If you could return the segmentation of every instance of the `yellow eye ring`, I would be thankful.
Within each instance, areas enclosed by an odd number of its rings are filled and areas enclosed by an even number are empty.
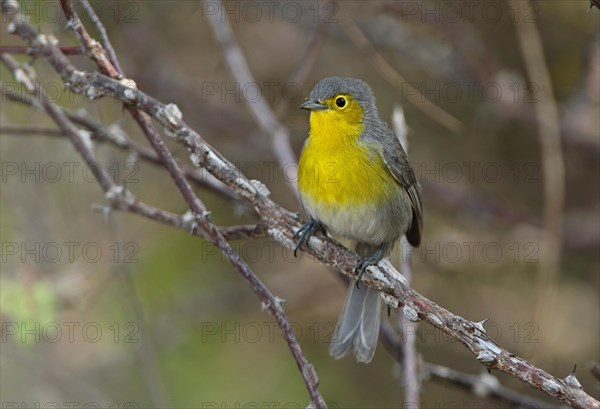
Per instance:
[[[337,97],[335,102],[337,107],[342,108],[346,106],[346,99],[343,97]]]

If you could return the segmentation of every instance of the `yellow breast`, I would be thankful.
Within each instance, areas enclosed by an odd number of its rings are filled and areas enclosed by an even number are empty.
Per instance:
[[[396,186],[376,147],[362,144],[358,140],[364,129],[363,122],[355,125],[331,120],[327,117],[328,112],[311,112],[311,129],[309,138],[305,145],[299,162],[298,177],[299,188],[303,197],[321,206],[343,208],[347,206],[376,205],[396,193]]]

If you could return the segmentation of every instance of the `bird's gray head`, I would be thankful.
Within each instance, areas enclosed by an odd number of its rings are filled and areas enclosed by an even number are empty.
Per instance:
[[[376,115],[375,98],[369,85],[365,82],[358,79],[343,77],[328,77],[318,82],[310,93],[309,98],[300,107],[304,109],[308,109],[312,111],[318,111],[330,109],[336,109],[341,110],[349,108],[354,101],[360,105],[365,116]]]

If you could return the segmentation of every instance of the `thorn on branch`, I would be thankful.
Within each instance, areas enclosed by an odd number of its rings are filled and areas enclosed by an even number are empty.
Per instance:
[[[385,293],[380,293],[384,301],[388,308],[388,317],[390,314],[390,309],[392,308],[396,309],[399,308],[399,304],[400,304],[399,300],[395,297],[389,294]]]
[[[127,101],[132,102],[136,101],[137,97],[137,85],[134,80],[128,78],[124,78],[119,81],[121,85],[125,88],[123,92],[123,95]]]
[[[482,351],[477,355],[476,359],[482,363],[485,364],[490,364],[496,361],[496,355],[488,351]]]
[[[105,198],[111,203],[119,205],[119,204],[132,205],[135,200],[134,196],[122,186],[116,185],[105,192]]]
[[[212,212],[206,210],[201,213],[196,213],[188,209],[182,216],[182,221],[188,226],[188,230],[191,235],[194,235],[199,224],[198,221],[204,221],[210,218]]]
[[[269,197],[270,195],[270,190],[260,181],[255,179],[251,179],[250,182],[257,192],[264,197]]]
[[[568,376],[564,378],[565,383],[569,386],[576,389],[581,390],[583,389],[581,384],[578,380],[575,375],[575,370],[576,372],[577,365],[575,365],[572,371]]]
[[[278,311],[282,312],[283,310],[283,305],[286,301],[286,300],[277,296],[274,296],[274,305],[273,305]],[[262,302],[261,305],[261,311],[264,311],[269,309],[269,304],[265,303],[267,302]]]
[[[432,324],[440,328],[442,328],[444,325],[443,321],[436,315],[434,314],[429,313],[428,316],[431,321]]]
[[[415,309],[408,305],[403,306],[403,314],[406,319],[412,322],[416,322],[420,321],[420,319],[418,315],[418,313]]]
[[[486,329],[485,329],[484,325],[488,320],[488,318],[487,318],[483,320],[478,322],[474,322],[473,325],[482,332],[485,333],[486,333]]]

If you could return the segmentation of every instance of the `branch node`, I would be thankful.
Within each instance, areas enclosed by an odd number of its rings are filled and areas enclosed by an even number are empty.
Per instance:
[[[14,76],[17,82],[23,83],[27,90],[28,91],[33,91],[35,87],[33,82],[36,77],[36,73],[34,69],[28,64],[20,64],[18,68],[14,70]]]
[[[473,325],[482,332],[485,333],[486,333],[486,329],[485,329],[484,325],[488,320],[488,318],[487,318],[483,320],[478,322],[474,322]]]
[[[197,227],[197,216],[191,210],[187,210],[182,216],[182,221],[186,224],[188,228],[187,229],[189,233],[193,235]]]
[[[549,379],[544,381],[542,385],[542,389],[547,393],[553,396],[558,394],[561,390],[561,386],[557,383],[552,380]]]
[[[306,368],[308,373],[306,374],[312,381],[314,385],[318,386],[319,384],[319,380],[318,375],[314,366],[314,365],[309,363]]]
[[[572,372],[566,377],[564,379],[565,383],[569,386],[576,389],[581,390],[583,389],[582,386],[578,380],[575,375],[576,368],[577,366],[575,365]]]
[[[420,321],[420,319],[416,310],[412,307],[408,305],[404,305],[403,310],[403,314],[406,319],[412,322],[416,322]]]
[[[283,311],[283,304],[285,303],[285,299],[281,298],[277,296],[274,296],[274,308],[281,312]],[[265,302],[261,302],[261,310],[264,311],[269,309],[269,305]]]
[[[171,103],[164,106],[164,108],[160,109],[157,113],[158,116],[163,118],[169,124],[173,127],[178,127],[183,117],[181,112],[177,105]]]
[[[65,29],[68,30],[72,30],[76,28],[78,26],[74,17],[72,17],[68,19],[65,25]]]
[[[381,292],[380,294],[382,298],[387,306],[395,309],[399,308],[400,303],[398,299],[398,298],[395,297],[389,294]]]
[[[254,187],[258,194],[262,195],[264,197],[269,197],[270,195],[270,190],[260,181],[255,179],[251,179],[253,180],[250,180],[251,185]]]
[[[95,100],[99,98],[100,96],[100,92],[97,87],[93,85],[88,85],[85,90],[85,97],[91,100]]]
[[[496,359],[496,355],[488,351],[482,351],[477,355],[476,359],[482,363],[485,364],[489,364],[493,363]]]
[[[428,314],[432,324],[439,328],[442,328],[444,325],[443,321],[436,315],[431,313]]]
[[[128,205],[130,205],[133,203],[134,199],[133,195],[126,190],[123,186],[117,186],[112,187],[108,190],[107,190],[104,197],[112,203],[117,203],[122,202]]]

